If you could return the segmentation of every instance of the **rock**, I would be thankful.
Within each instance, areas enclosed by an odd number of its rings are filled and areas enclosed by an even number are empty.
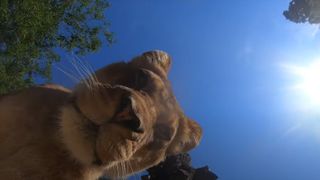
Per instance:
[[[149,174],[141,177],[142,180],[215,180],[218,178],[217,177],[214,173],[210,171],[208,166],[205,166],[201,168],[196,169],[191,166],[191,158],[189,154],[185,153],[184,154],[180,154],[175,156],[170,156],[163,162],[147,170]]]
[[[194,172],[193,180],[214,180],[218,179],[217,175],[210,171],[208,166],[206,166],[196,169],[195,174]]]

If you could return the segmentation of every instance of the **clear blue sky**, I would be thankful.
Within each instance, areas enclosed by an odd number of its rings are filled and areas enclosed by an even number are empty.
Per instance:
[[[119,60],[127,60],[148,50],[159,49],[169,52],[173,59],[173,65],[170,75],[175,94],[186,114],[195,119],[201,124],[204,130],[204,135],[200,146],[192,151],[193,165],[197,167],[208,165],[223,180],[318,180],[320,176],[320,107],[309,105],[305,99],[300,97],[299,92],[293,92],[290,88],[297,80],[294,75],[286,72],[282,64],[294,64],[304,66],[320,56],[320,38],[317,27],[292,23],[286,20],[282,15],[282,11],[287,9],[289,0],[235,0],[231,1],[225,0],[134,0],[111,0],[112,6],[106,13],[111,23],[111,30],[115,32],[116,43],[111,47],[104,46],[99,52],[82,58],[87,61],[96,69]],[[58,71],[54,71],[54,82],[70,87],[74,84]]]

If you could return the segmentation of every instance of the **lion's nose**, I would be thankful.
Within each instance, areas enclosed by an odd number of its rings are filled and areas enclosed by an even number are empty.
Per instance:
[[[126,121],[123,121],[123,126],[134,132],[139,133],[144,133],[144,129],[141,124],[141,121],[136,118],[133,118]]]

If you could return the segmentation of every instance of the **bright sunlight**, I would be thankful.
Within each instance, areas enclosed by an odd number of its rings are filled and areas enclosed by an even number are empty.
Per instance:
[[[292,86],[293,90],[297,91],[302,96],[305,101],[304,103],[307,103],[308,106],[319,106],[320,104],[320,59],[309,64],[302,66],[295,65],[289,64],[284,65],[284,68],[290,72],[291,74],[295,75],[297,79],[296,83]]]

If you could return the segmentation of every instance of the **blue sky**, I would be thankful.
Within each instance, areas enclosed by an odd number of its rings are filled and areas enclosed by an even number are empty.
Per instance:
[[[320,58],[320,36],[318,32],[318,27],[305,24],[297,24],[287,21],[282,15],[283,10],[287,9],[290,0],[246,0],[242,1],[192,0],[138,0],[134,1],[111,0],[112,7],[105,13],[111,22],[111,30],[115,33],[116,43],[110,47],[104,45],[100,51],[81,58],[87,61],[96,69],[119,60],[127,60],[146,51],[154,49],[160,49],[168,52],[173,57],[173,66],[171,70],[170,77],[177,98],[187,115],[198,121],[204,129],[204,135],[200,146],[191,152],[193,164],[196,168],[207,164],[222,180],[281,180],[285,179],[296,180],[315,180],[320,178],[320,106],[311,105],[302,93],[291,88],[300,79],[283,67],[289,65],[303,67]],[[75,84],[59,71],[54,70],[53,81],[70,87]]]

